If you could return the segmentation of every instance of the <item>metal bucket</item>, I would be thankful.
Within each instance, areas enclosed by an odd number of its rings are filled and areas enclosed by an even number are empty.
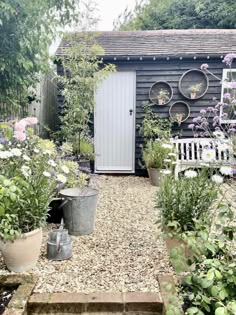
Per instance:
[[[60,260],[58,261],[69,259],[72,255],[72,242],[70,237],[68,234],[68,230],[61,228],[60,229],[56,229],[50,232],[49,234],[49,238],[47,242],[47,258],[50,260]]]
[[[60,193],[61,197],[65,199],[63,206],[63,213],[65,225],[71,235],[86,235],[91,234],[94,230],[96,210],[98,191],[91,188],[87,187],[83,189],[77,188],[63,189]]]

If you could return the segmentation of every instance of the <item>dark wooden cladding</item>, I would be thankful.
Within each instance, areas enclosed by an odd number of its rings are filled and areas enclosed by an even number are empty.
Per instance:
[[[207,54],[205,59],[188,59],[184,58],[181,61],[179,58],[168,60],[157,60],[127,61],[112,61],[117,67],[117,71],[136,71],[136,135],[135,160],[136,174],[143,172],[140,162],[142,158],[142,149],[143,139],[139,132],[138,126],[141,125],[144,116],[143,103],[149,101],[149,91],[151,86],[158,81],[167,81],[173,89],[173,97],[170,102],[166,106],[153,105],[153,110],[164,118],[168,118],[170,106],[177,101],[182,101],[186,102],[186,98],[179,93],[178,84],[180,79],[184,72],[194,68],[196,69],[200,69],[201,65],[207,63],[210,71],[221,79],[223,68],[227,68],[220,57],[207,59]],[[221,98],[221,85],[219,80],[209,74],[207,74],[209,81],[209,86],[205,95],[199,99],[187,100],[190,110],[189,118],[178,127],[178,124],[174,125],[173,132],[174,136],[180,134],[184,137],[193,137],[192,131],[187,127],[192,122],[193,118],[199,116],[200,109],[205,109],[209,106],[214,106]],[[60,112],[63,108],[63,97],[59,94],[58,101],[58,106]],[[63,68],[58,64],[58,74],[63,75]],[[233,66],[235,69],[236,65],[236,61]],[[215,96],[216,100],[212,100]]]
[[[136,147],[135,151],[136,161],[136,172],[137,174],[143,171],[140,165],[140,161],[142,160],[142,149],[143,139],[139,132],[138,126],[141,125],[144,115],[143,108],[143,104],[145,101],[149,101],[149,88],[157,81],[167,81],[171,86],[173,90],[173,98],[167,105],[163,106],[153,105],[153,111],[157,113],[164,118],[169,118],[169,110],[172,104],[178,101],[186,101],[185,97],[181,95],[178,86],[179,81],[184,72],[194,68],[199,70],[202,64],[207,63],[210,71],[221,79],[222,77],[222,71],[225,66],[220,57],[214,59],[207,59],[207,58],[199,60],[188,59],[178,60],[178,59],[166,61],[161,60],[149,61],[141,61],[135,62],[129,61],[116,63],[118,71],[136,71]],[[209,81],[209,86],[205,95],[199,99],[187,100],[190,110],[189,118],[179,126],[175,123],[173,130],[173,134],[176,135],[180,134],[184,137],[193,137],[192,131],[187,127],[192,122],[193,118],[199,116],[200,109],[204,109],[207,107],[216,105],[217,101],[212,99],[215,98],[220,102],[221,94],[221,82],[209,74],[207,74]]]

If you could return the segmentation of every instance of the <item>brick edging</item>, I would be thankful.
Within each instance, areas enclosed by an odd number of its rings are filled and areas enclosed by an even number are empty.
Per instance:
[[[89,294],[81,293],[55,293],[33,294],[28,301],[28,308],[30,312],[48,312],[54,311],[63,312],[71,312],[76,311],[76,313],[89,312],[104,312],[108,311],[117,312],[138,311],[149,312],[154,312],[157,314],[162,314],[163,308],[163,302],[159,293],[147,292],[139,292],[117,293],[102,292],[98,293],[93,293]]]
[[[32,275],[28,276],[16,275],[9,275],[5,276],[0,276],[0,286],[17,286],[17,288],[3,314],[4,315],[22,315],[26,314],[27,303],[30,296],[31,295],[36,283],[38,279],[38,277]]]

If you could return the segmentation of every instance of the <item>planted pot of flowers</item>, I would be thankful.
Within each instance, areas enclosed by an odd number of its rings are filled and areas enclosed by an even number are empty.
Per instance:
[[[191,85],[189,88],[190,93],[190,97],[191,99],[195,99],[197,97],[197,93],[200,93],[202,89],[202,83],[198,83]]]
[[[160,186],[161,180],[163,174],[171,174],[171,166],[173,162],[175,159],[175,154],[173,151],[173,145],[169,143],[167,143],[161,140],[152,140],[148,141],[143,151],[143,159],[145,163],[149,175],[150,181],[150,183],[154,186]]]
[[[74,154],[78,157],[78,163],[81,170],[86,172],[91,171],[91,161],[95,160],[94,159],[94,152],[92,140],[91,138],[87,136],[88,137],[83,137],[75,138],[74,142],[73,143],[73,150]]]
[[[28,271],[36,265],[40,252],[42,240],[42,228],[46,222],[50,202],[57,194],[58,189],[67,182],[67,178],[68,168],[63,164],[62,160],[56,161],[57,153],[55,146],[51,141],[41,139],[33,134],[33,130],[29,127],[37,123],[37,118],[26,118],[21,120],[14,125],[6,124],[3,129],[0,129],[0,135],[4,143],[0,147],[0,158],[1,162],[0,177],[0,248],[4,260],[9,270],[16,272],[21,272]]]
[[[157,95],[157,101],[158,105],[162,105],[166,104],[169,100],[170,99],[170,95],[169,91],[162,89],[161,88]]]
[[[192,254],[185,242],[182,238],[182,234],[187,231],[191,231],[195,229],[195,221],[205,216],[209,213],[212,206],[217,197],[217,184],[207,176],[209,175],[204,169],[199,173],[193,170],[187,170],[184,177],[176,179],[172,176],[165,176],[162,181],[161,187],[157,194],[156,205],[160,210],[160,221],[162,230],[164,233],[166,241],[166,245],[170,255],[176,256],[177,251],[181,250],[186,258]],[[184,262],[178,261],[174,263],[180,264]]]

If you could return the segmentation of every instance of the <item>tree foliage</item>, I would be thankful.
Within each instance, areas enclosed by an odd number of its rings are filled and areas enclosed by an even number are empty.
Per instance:
[[[185,29],[194,28],[198,29],[203,28],[213,29],[218,28],[228,29],[232,28],[236,28],[236,22],[235,18],[236,4],[234,0],[169,0],[153,0],[143,1],[137,3],[133,11],[126,10],[123,14],[120,15],[114,25],[115,29],[126,30],[139,30],[162,29]]]
[[[48,49],[56,30],[69,22],[75,18],[74,11],[77,0],[0,0],[0,93],[0,107],[8,107],[15,108],[27,101],[28,92],[28,88],[34,84],[37,80],[37,75],[40,71],[44,71],[45,67],[48,63]]]

